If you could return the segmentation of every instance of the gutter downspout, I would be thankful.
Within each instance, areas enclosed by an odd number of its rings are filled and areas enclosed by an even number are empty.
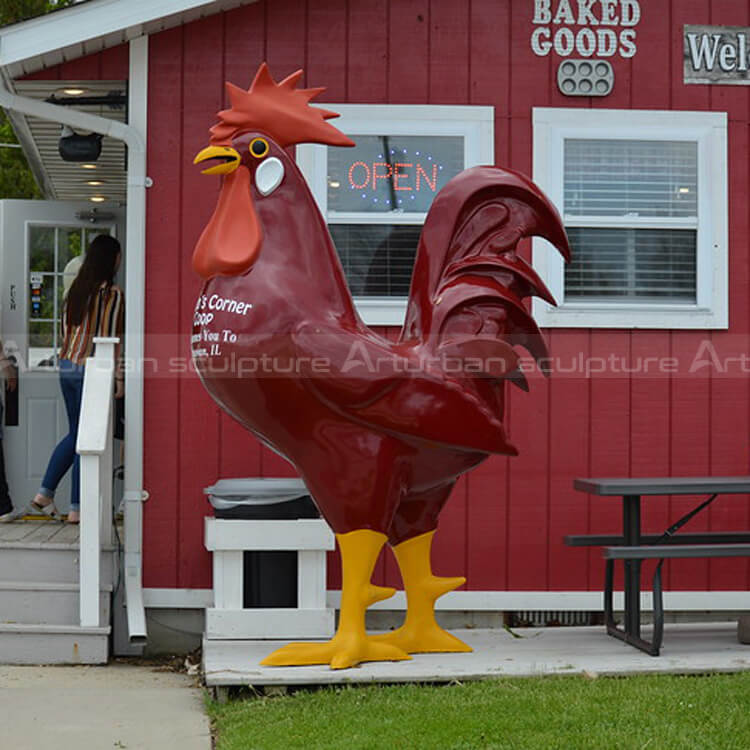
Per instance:
[[[124,526],[124,559],[125,599],[129,639],[132,645],[146,645],[147,633],[142,580],[143,503],[149,496],[143,488],[143,431],[144,373],[141,365],[145,358],[145,283],[146,189],[152,184],[146,173],[146,154],[149,36],[142,36],[129,41],[129,63],[128,110],[131,131],[139,138],[139,151],[135,155],[129,143],[128,154],[126,240],[128,251],[126,263],[126,298],[125,349],[126,363],[136,363],[135,368],[125,368],[125,393],[127,412],[125,423]]]
[[[143,373],[140,365],[144,357],[145,251],[146,189],[151,184],[146,172],[146,108],[148,76],[148,36],[130,40],[129,75],[129,109],[131,124],[126,124],[15,94],[7,88],[4,72],[0,79],[0,107],[81,130],[92,131],[125,142],[128,147],[126,233],[126,291],[125,354],[127,363],[135,363],[136,367],[126,367],[125,386],[127,417],[125,424],[125,479],[124,506],[125,528],[125,591],[129,637],[132,644],[144,644],[147,636],[142,584],[142,504],[147,496],[142,487],[143,451]]]

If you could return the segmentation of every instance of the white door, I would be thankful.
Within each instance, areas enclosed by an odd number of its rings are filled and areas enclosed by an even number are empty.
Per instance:
[[[121,238],[122,211],[112,207],[97,207],[97,213],[103,215],[94,222],[75,216],[80,213],[91,214],[92,203],[6,200],[0,202],[0,332],[7,354],[15,356],[19,364],[18,425],[4,427],[4,444],[7,476],[12,498],[17,509],[27,505],[39,488],[47,463],[56,444],[68,432],[68,422],[61,393],[55,359],[60,343],[60,320],[63,289],[63,271],[67,263],[83,251],[96,234],[111,233]],[[56,506],[64,512],[68,509],[70,497],[69,473],[57,489]]]

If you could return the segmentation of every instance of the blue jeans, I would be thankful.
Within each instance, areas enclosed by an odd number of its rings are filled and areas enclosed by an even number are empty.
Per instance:
[[[71,510],[80,510],[80,463],[76,448],[83,388],[84,366],[75,364],[69,360],[61,359],[59,363],[60,383],[69,424],[69,432],[58,444],[52,454],[38,493],[53,500],[58,485],[67,471],[73,466],[71,489]]]

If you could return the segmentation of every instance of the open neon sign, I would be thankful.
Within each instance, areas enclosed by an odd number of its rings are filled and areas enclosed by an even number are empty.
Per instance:
[[[444,185],[464,168],[464,144],[462,136],[411,136],[395,135],[391,136],[355,135],[351,137],[357,144],[354,150],[328,149],[328,210],[341,213],[389,213],[394,212],[425,213]]]
[[[359,190],[365,189],[378,190],[378,181],[390,182],[395,191],[414,191],[419,192],[427,189],[434,193],[437,189],[438,165],[434,163],[426,168],[420,163],[408,162],[397,162],[393,163],[373,161],[374,162],[355,161],[349,167],[347,173],[350,187]]]

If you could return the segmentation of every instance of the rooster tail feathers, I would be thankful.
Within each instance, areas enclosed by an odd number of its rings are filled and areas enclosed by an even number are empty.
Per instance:
[[[432,312],[432,326],[438,335],[429,339],[439,348],[443,342],[470,335],[479,338],[493,337],[512,345],[520,345],[528,350],[542,369],[549,353],[539,328],[514,290],[512,285],[490,275],[465,272],[447,280],[439,287],[435,306]],[[472,326],[467,325],[467,318],[464,313],[467,309],[472,311]],[[477,331],[477,319],[481,322]]]
[[[560,215],[548,199],[529,179],[518,173],[495,167],[475,167],[464,172],[449,182],[436,198],[426,220],[418,249],[402,340],[423,342],[431,351],[444,351],[448,346],[454,355],[459,344],[468,353],[491,353],[488,341],[504,342],[505,346],[521,345],[529,351],[544,372],[543,362],[549,355],[538,327],[523,303],[524,298],[535,296],[555,305],[553,297],[536,272],[515,250],[519,240],[531,236],[542,236],[555,246],[567,261],[571,255]],[[522,373],[513,367],[499,375],[524,388],[528,387]],[[504,351],[494,351],[499,359],[511,360]],[[482,344],[468,346],[469,339],[475,339]]]
[[[489,275],[496,279],[513,275],[512,282],[520,297],[537,296],[555,307],[556,302],[551,293],[533,268],[521,257],[512,252],[503,254],[503,249],[491,246],[486,248],[488,252],[479,258],[467,258],[453,263],[446,269],[445,278],[455,278],[467,273],[475,273]]]

